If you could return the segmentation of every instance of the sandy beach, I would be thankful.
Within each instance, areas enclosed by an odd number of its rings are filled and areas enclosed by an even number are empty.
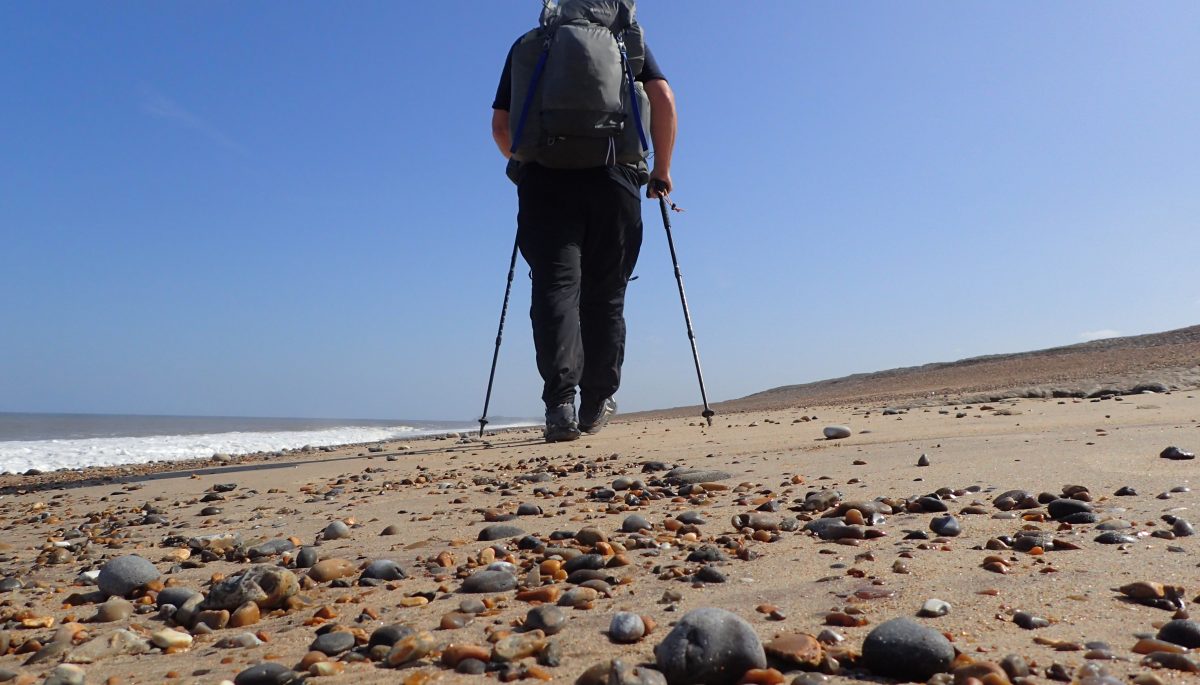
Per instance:
[[[0,572],[21,587],[0,593],[1,669],[16,682],[40,682],[62,662],[87,661],[86,645],[121,630],[173,646],[117,647],[81,667],[89,683],[219,683],[262,661],[326,674],[316,682],[419,682],[538,678],[570,682],[606,659],[654,666],[654,649],[689,610],[704,607],[724,608],[745,620],[764,644],[786,633],[845,639],[802,665],[775,657],[757,678],[771,683],[823,668],[834,681],[870,675],[859,655],[869,631],[890,618],[907,617],[944,635],[959,655],[956,665],[1020,655],[1036,680],[1070,677],[1091,658],[1121,680],[1150,671],[1168,683],[1184,674],[1144,666],[1134,644],[1193,607],[1198,550],[1195,537],[1174,537],[1165,516],[1193,520],[1195,461],[1159,457],[1170,444],[1191,452],[1200,442],[1200,400],[1195,392],[1180,391],[1098,399],[1016,399],[993,404],[891,408],[845,405],[719,415],[711,429],[694,417],[622,421],[575,443],[544,445],[536,429],[496,433],[483,442],[451,438],[308,453],[117,478],[104,482],[9,477],[0,504]],[[217,609],[189,629],[155,604],[163,584],[213,594],[213,583],[253,567],[247,553],[256,544],[283,539],[253,562],[286,571],[298,581],[297,594],[273,609],[262,607],[258,620],[233,629]],[[140,555],[162,576],[102,613],[109,622],[92,621],[105,597],[76,577],[122,555]],[[1046,503],[1006,511],[994,500],[1005,491],[1077,495],[1085,486],[1095,524],[1051,521]],[[1140,580],[1184,587],[1182,610],[1139,604],[1115,589]],[[465,578],[496,561],[514,563],[518,588],[477,594],[462,592]],[[825,541],[804,527],[844,503],[878,501],[846,512],[849,539]],[[556,547],[601,555],[584,590],[565,580]],[[392,648],[366,648],[373,632],[392,623],[410,626],[419,637],[405,655]],[[625,645],[609,639],[610,620],[624,610],[655,624],[648,635]],[[549,636],[520,631],[538,600],[563,605]],[[380,558],[397,561],[406,578],[360,582],[360,568]],[[490,655],[487,676],[461,674],[444,665],[461,654]],[[354,635],[331,657],[305,656],[324,630]],[[962,534],[940,537],[929,530],[941,504],[958,523]],[[1044,531],[1041,545],[1026,551],[1007,549],[1021,531]],[[689,485],[663,478],[672,466],[706,471]],[[296,567],[298,546],[313,546],[321,571]],[[917,616],[930,598],[951,605],[943,617]],[[650,530],[621,532],[627,516],[643,516]],[[1018,610],[1047,622],[1029,630],[1013,621]],[[1095,540],[1108,527],[1131,537],[1112,545]],[[520,530],[499,531],[496,541],[480,541],[481,531],[498,523]],[[825,439],[824,428],[838,424],[851,430],[845,439]],[[177,643],[160,631],[174,627],[192,636]]]

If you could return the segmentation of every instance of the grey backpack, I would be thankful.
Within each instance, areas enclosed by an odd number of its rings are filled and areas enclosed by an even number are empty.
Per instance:
[[[522,36],[512,51],[512,103],[520,108],[510,117],[511,157],[520,162],[534,162],[550,168],[574,169],[630,164],[644,168],[649,146],[646,136],[650,105],[641,83],[635,80],[643,65],[645,50],[643,33],[635,18],[635,0],[563,0],[558,4],[547,3],[537,27]]]

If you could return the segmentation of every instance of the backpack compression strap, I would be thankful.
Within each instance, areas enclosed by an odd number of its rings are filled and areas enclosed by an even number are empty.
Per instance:
[[[623,38],[624,32],[617,36],[617,42],[628,81],[630,93],[630,100],[639,137],[643,151],[649,152],[650,150],[645,132],[642,126],[642,122],[637,94],[634,83],[634,76],[628,58],[627,52]]]
[[[534,69],[528,90],[527,90],[519,117],[515,135],[511,142],[510,155],[515,155],[518,148],[527,119],[527,115],[532,103],[540,77],[545,65],[550,47],[550,40],[547,39]]]

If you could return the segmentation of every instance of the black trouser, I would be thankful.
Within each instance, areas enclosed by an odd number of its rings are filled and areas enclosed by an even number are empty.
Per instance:
[[[626,333],[623,310],[626,287],[640,251],[642,232],[640,198],[602,169],[556,170],[534,167],[525,172],[519,184],[518,241],[522,255],[532,270],[531,317],[538,369],[544,381],[543,399],[547,408],[574,401],[576,385],[580,390],[583,402],[596,404],[615,393],[619,385]]]

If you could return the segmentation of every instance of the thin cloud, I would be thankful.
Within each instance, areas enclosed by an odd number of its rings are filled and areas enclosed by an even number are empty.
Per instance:
[[[1118,337],[1122,335],[1120,331],[1112,329],[1099,329],[1101,330],[1089,331],[1085,331],[1079,335],[1080,339],[1085,342],[1090,341]]]
[[[166,96],[148,87],[143,87],[142,91],[141,108],[143,112],[153,117],[164,120],[194,131],[202,135],[213,143],[244,156],[248,154],[248,149],[205,120]]]

